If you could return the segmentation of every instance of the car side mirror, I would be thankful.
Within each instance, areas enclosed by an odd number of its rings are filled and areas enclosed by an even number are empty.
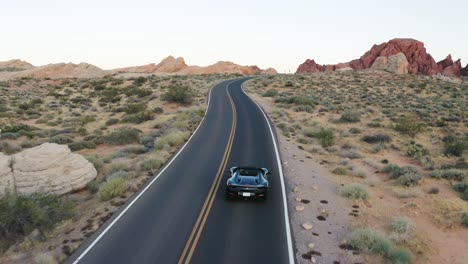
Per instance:
[[[271,172],[268,171],[266,174],[267,175],[271,175]]]

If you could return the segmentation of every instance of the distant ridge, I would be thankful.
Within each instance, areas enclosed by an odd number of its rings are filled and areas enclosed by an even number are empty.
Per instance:
[[[224,73],[233,74],[243,74],[247,75],[254,74],[277,74],[276,70],[272,68],[263,70],[256,66],[242,66],[231,62],[221,61],[211,65],[203,67],[199,66],[190,66],[186,64],[184,59],[180,57],[175,59],[173,56],[168,56],[159,63],[108,70],[104,70],[91,64],[85,63],[73,64],[75,63],[60,63],[52,64],[36,67],[27,62],[19,60],[13,60],[0,62],[0,80],[19,78],[24,77],[47,78],[55,79],[62,78],[96,78],[103,77],[107,75],[117,75],[123,73],[151,74],[164,75],[170,74],[191,75]]]

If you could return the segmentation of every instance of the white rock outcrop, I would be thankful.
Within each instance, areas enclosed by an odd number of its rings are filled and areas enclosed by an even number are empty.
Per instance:
[[[71,153],[70,149],[65,145],[61,145],[53,143],[43,143],[41,145],[25,150],[10,157],[11,160],[8,166],[12,175],[8,176],[6,164],[2,158],[7,159],[5,155],[0,156],[0,190],[7,188],[8,185],[3,183],[8,179],[13,179],[14,188],[17,194],[28,195],[37,192],[41,192],[59,194],[64,194],[85,187],[87,183],[96,177],[97,171],[91,163],[79,154]]]
[[[370,69],[375,70],[384,70],[392,73],[401,74],[407,74],[408,72],[408,65],[409,65],[408,61],[406,57],[403,53],[396,53],[398,54],[391,55],[387,57],[388,56],[381,56],[376,58]]]

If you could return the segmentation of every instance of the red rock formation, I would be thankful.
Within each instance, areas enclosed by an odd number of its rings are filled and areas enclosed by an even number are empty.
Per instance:
[[[462,68],[461,71],[461,75],[464,76],[468,76],[468,64],[464,67],[466,68]]]
[[[336,70],[345,67],[350,67],[355,70],[369,69],[378,56],[391,56],[399,53],[403,53],[409,62],[408,69],[409,73],[416,74],[434,75],[440,73],[448,75],[459,76],[461,72],[461,65],[459,61],[453,62],[450,55],[444,60],[438,63],[436,63],[432,56],[427,53],[423,43],[413,39],[393,39],[387,42],[377,45],[373,45],[372,48],[359,58],[346,63],[341,63],[333,66],[333,69]],[[324,67],[319,65],[313,61],[307,60],[305,63],[300,65],[296,73],[309,72],[313,72],[329,70],[330,66]]]
[[[324,66],[320,65],[319,65],[313,60],[307,59],[304,63],[299,66],[296,72],[296,73],[311,72],[319,72],[324,71]]]

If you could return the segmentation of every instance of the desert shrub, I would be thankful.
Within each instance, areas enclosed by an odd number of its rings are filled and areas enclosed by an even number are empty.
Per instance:
[[[36,229],[43,233],[51,230],[55,224],[72,217],[74,213],[72,204],[66,199],[58,195],[38,193],[27,196],[18,195],[10,193],[6,193],[0,200],[0,237],[4,243],[0,243],[1,246],[8,246],[16,240],[28,234]]]
[[[24,124],[13,124],[11,125],[0,126],[0,129],[2,133],[11,132],[18,133],[21,131],[31,131],[36,129],[32,127]]]
[[[445,148],[444,152],[446,155],[450,155],[459,157],[463,156],[464,151],[468,148],[468,138],[466,135],[465,138],[460,138],[454,135],[448,135],[442,139]]]
[[[362,157],[361,153],[357,150],[353,148],[347,148],[342,150],[341,155],[343,157],[351,159],[358,159],[362,158]]]
[[[162,114],[164,111],[165,110],[161,107],[155,107],[153,110],[154,113],[158,114]]]
[[[338,167],[336,168],[332,171],[334,174],[341,175],[346,175],[348,172],[346,168],[342,167]]]
[[[319,141],[322,147],[329,147],[333,145],[335,140],[335,135],[333,131],[333,130],[326,128],[321,128],[318,130],[313,132],[312,135],[315,138]]]
[[[309,113],[313,112],[314,108],[312,106],[308,105],[297,105],[294,109],[295,112],[305,112]]]
[[[172,102],[184,104],[190,104],[192,101],[194,96],[194,92],[190,87],[177,85],[176,86],[172,85],[174,86],[169,86],[164,94],[163,93],[162,99],[168,101],[168,102]]]
[[[120,178],[127,179],[131,177],[131,174],[127,171],[119,170],[111,173],[108,173],[105,177],[106,181],[111,181],[109,180]]]
[[[139,124],[154,119],[154,114],[150,111],[143,111],[145,112],[141,112],[131,115],[124,116],[121,120],[122,123],[132,123]]]
[[[398,175],[400,171],[400,167],[398,165],[390,163],[381,169],[381,172],[389,174],[392,178],[396,178]]]
[[[364,142],[372,144],[379,143],[389,143],[391,142],[391,138],[389,135],[381,133],[378,134],[368,135],[363,136],[362,139]]]
[[[355,249],[363,251],[369,251],[380,254],[385,255],[389,255],[392,245],[391,241],[387,239],[384,235],[376,231],[369,229],[357,229],[349,233],[346,237],[346,241],[348,245]]]
[[[113,132],[103,137],[103,142],[107,144],[114,145],[122,145],[134,143],[138,143],[139,141],[139,137],[140,131],[136,129],[132,128],[123,128],[123,129]]]
[[[293,87],[294,85],[292,81],[286,81],[284,85],[286,87]]]
[[[138,103],[134,104],[130,104],[125,107],[125,112],[128,114],[133,114],[145,111],[147,107],[147,105],[143,103]]]
[[[443,178],[451,180],[461,181],[465,179],[466,178],[466,174],[465,171],[457,169],[447,169],[445,170],[437,170],[432,172],[430,176],[438,179]]]
[[[76,151],[84,149],[94,149],[96,148],[96,144],[94,142],[86,141],[81,141],[79,142],[73,142],[67,145],[72,151]]]
[[[422,159],[423,157],[428,155],[429,153],[429,151],[419,144],[410,144],[408,147],[407,151],[407,155],[418,160]]]
[[[405,217],[394,217],[391,222],[389,226],[392,232],[400,236],[400,240],[399,241],[407,239],[414,231],[415,229],[415,225],[409,218]]]
[[[133,82],[134,84],[139,86],[143,84],[147,81],[147,78],[141,76],[135,79],[134,80]]]
[[[431,187],[428,191],[429,194],[438,194],[440,190],[439,189],[438,187]]]
[[[412,258],[410,253],[406,250],[397,248],[394,247],[393,243],[382,234],[376,231],[366,228],[362,229],[357,229],[353,231],[346,236],[346,241],[348,245],[355,249],[363,251],[370,251],[374,253],[379,254],[388,259],[391,263],[400,264],[406,264],[411,263]]]
[[[317,104],[314,99],[310,97],[300,96],[293,96],[291,97],[279,97],[275,99],[275,103],[293,104],[296,105],[308,105],[312,107],[313,107]]]
[[[360,113],[356,111],[347,110],[343,112],[339,120],[342,122],[349,123],[355,123],[360,122]]]
[[[61,134],[59,135],[57,135],[50,138],[49,141],[51,143],[64,144],[68,144],[73,142],[73,138],[69,135],[65,135]]]
[[[4,133],[0,133],[0,139],[19,139],[17,138],[21,137],[21,134],[14,132],[8,132]]]
[[[99,172],[102,167],[104,166],[104,163],[102,159],[100,159],[98,155],[93,155],[95,156],[87,156],[86,159],[93,164],[93,165],[98,172]]]
[[[35,256],[34,260],[35,264],[56,264],[58,263],[54,256],[49,253],[43,253],[36,256]]]
[[[156,150],[161,150],[163,149],[172,147],[177,146],[183,143],[188,139],[189,135],[189,133],[178,130],[169,130],[167,134],[163,136],[156,139],[154,143],[154,146]]]
[[[396,123],[394,127],[395,130],[403,134],[408,135],[412,137],[414,137],[418,134],[426,130],[426,125],[423,123],[421,123],[414,119],[409,117],[402,117],[396,121]]]
[[[468,228],[468,212],[464,212],[463,214],[462,212],[461,218],[461,222],[464,226]]]
[[[266,97],[276,97],[274,96],[278,95],[278,91],[274,89],[270,89],[268,90],[261,96]]]
[[[345,197],[353,199],[360,199],[365,200],[369,198],[369,194],[365,186],[360,184],[352,184],[345,186],[340,189],[340,194]]]
[[[122,161],[117,161],[119,162],[114,162],[109,165],[106,171],[108,175],[109,174],[119,171],[129,171],[130,169],[127,162]]]
[[[107,201],[115,197],[121,196],[122,195],[128,190],[128,186],[124,178],[114,178],[102,184],[99,189],[98,194],[99,198],[103,201]]]
[[[468,191],[468,181],[463,181],[465,182],[458,183],[453,185],[454,190],[456,190],[458,192],[462,193],[466,191]]]
[[[406,173],[402,175],[397,179],[397,180],[399,184],[406,186],[413,186],[417,185],[421,177],[419,174],[413,173]]]
[[[392,250],[387,257],[390,261],[391,263],[398,264],[408,264],[412,262],[412,256],[410,252],[408,250],[399,248],[396,248]]]
[[[119,119],[115,118],[112,118],[108,119],[105,123],[106,126],[109,126],[114,125],[118,123],[119,123]]]
[[[349,129],[349,132],[352,134],[360,134],[362,132],[361,129],[352,127],[352,128]]]
[[[87,186],[86,187],[89,192],[93,194],[97,193],[99,190],[99,186],[100,188],[101,181],[95,179],[91,181],[87,184]]]
[[[154,171],[158,169],[162,166],[163,162],[162,160],[154,158],[147,158],[140,165],[142,170],[147,171]]]
[[[145,153],[145,147],[143,146],[137,145],[139,146],[130,146],[113,153],[112,156],[113,159],[120,158],[125,158]]]

